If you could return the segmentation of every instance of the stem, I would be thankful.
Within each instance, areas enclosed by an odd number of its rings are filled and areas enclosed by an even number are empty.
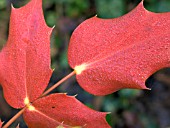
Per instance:
[[[2,128],[7,128],[19,117],[20,117],[27,107],[26,105],[24,108],[20,110],[17,114],[10,119]]]
[[[68,79],[69,78],[76,74],[76,72],[74,71],[72,72],[59,81],[50,88],[43,93],[40,97],[40,98],[43,97],[53,90],[57,87],[62,83]]]

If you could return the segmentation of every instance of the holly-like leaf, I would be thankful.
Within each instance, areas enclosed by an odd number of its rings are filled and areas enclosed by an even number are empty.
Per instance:
[[[106,113],[100,112],[95,111],[87,107],[80,102],[73,96],[68,96],[65,94],[53,94],[48,96],[47,96],[36,101],[32,104],[32,106],[24,112],[24,118],[29,128],[78,128],[84,128],[82,127],[89,128],[101,128],[99,127],[106,128],[110,128],[105,119]]]
[[[145,80],[152,74],[161,68],[170,66],[170,13],[155,13],[147,11],[143,6],[143,0],[136,8],[129,13],[121,17],[113,19],[102,19],[94,17],[85,21],[73,32],[69,46],[68,53],[68,57],[70,66],[75,70],[77,74],[76,76],[79,83],[85,90],[93,94],[98,95],[104,95],[109,94],[123,88],[148,89],[145,85]]]
[[[106,113],[98,112],[91,109],[87,107],[81,103],[74,97],[67,96],[64,94],[56,94],[50,95],[46,97],[40,98],[40,96],[46,87],[52,72],[50,68],[50,36],[52,29],[48,27],[45,23],[43,16],[42,7],[42,0],[33,0],[25,6],[18,9],[12,8],[12,12],[10,20],[10,28],[8,41],[6,45],[0,53],[0,82],[3,88],[5,97],[7,101],[12,107],[17,108],[21,108],[25,107],[24,118],[29,128],[63,128],[78,128],[85,127],[89,128],[94,127],[95,128],[102,127],[107,128],[111,127],[107,123],[105,119]],[[0,120],[0,126],[2,123]]]
[[[47,26],[44,20],[42,8],[42,0],[33,0],[25,6],[18,9],[12,8],[11,16],[10,18],[10,22],[9,35],[7,43],[0,53],[0,82],[3,88],[5,98],[10,105],[15,108],[22,108],[28,103],[34,100],[39,97],[47,86],[52,72],[50,68],[50,36],[52,29]]]

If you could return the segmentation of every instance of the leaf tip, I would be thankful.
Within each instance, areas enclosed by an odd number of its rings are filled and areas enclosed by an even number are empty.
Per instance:
[[[144,6],[144,0],[141,0],[140,4],[139,2],[139,7],[140,7],[147,12],[151,12],[147,10]]]
[[[52,28],[52,30],[56,27],[55,24]]]
[[[152,88],[148,88],[146,87],[145,89],[150,91],[151,89]]]
[[[53,67],[52,72],[54,72],[55,68],[54,69]]]
[[[46,24],[49,29],[49,35],[51,35],[55,27],[55,25],[52,27],[48,27],[48,25]]]
[[[79,94],[75,94],[74,96],[73,94],[73,97],[77,97],[78,95]]]
[[[107,114],[111,114],[111,112],[104,112]]]
[[[67,95],[67,91],[66,93],[62,93],[65,95]]]
[[[14,10],[15,10],[15,8],[11,2],[11,9]]]

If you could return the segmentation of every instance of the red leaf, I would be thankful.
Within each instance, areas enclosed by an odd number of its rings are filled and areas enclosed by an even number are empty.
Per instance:
[[[12,7],[12,10],[10,20],[10,28],[8,40],[6,46],[2,50],[0,54],[0,82],[3,88],[5,98],[10,105],[15,108],[20,108],[25,106],[24,102],[28,103],[30,101],[34,100],[40,96],[46,87],[48,83],[51,76],[52,71],[50,68],[50,36],[52,29],[47,26],[44,20],[42,9],[42,0],[33,0],[22,8],[16,9]]]
[[[64,94],[55,94],[42,98],[38,98],[43,92],[47,85],[52,72],[50,68],[50,57],[49,44],[50,36],[52,29],[46,26],[43,16],[42,9],[42,0],[32,0],[29,4],[19,9],[12,8],[12,12],[11,16],[9,37],[7,44],[3,49],[0,54],[0,82],[3,88],[5,97],[8,103],[15,108],[21,108],[26,105],[27,109],[24,113],[24,117],[27,123],[29,128],[35,128],[68,127],[82,127],[86,125],[87,128],[96,127],[96,128],[101,127],[108,128],[110,127],[107,123],[105,119],[106,113],[98,112],[88,108],[78,101],[73,97],[67,96]],[[33,105],[29,106],[31,102]]]
[[[108,128],[110,127],[107,123],[105,119],[106,113],[98,112],[91,109],[87,107],[80,102],[73,96],[68,96],[65,94],[53,94],[48,96],[47,96],[36,101],[35,102],[31,108],[30,106],[30,111],[28,108],[24,113],[24,118],[29,128],[53,128],[58,126],[62,126],[66,128],[70,128],[72,127],[79,126],[83,127],[84,126],[87,128]]]
[[[68,56],[70,66],[75,69],[77,74],[76,76],[79,83],[85,90],[93,94],[98,95],[105,95],[116,91],[120,89],[125,88],[148,89],[145,85],[145,80],[152,74],[161,68],[170,66],[170,13],[155,13],[147,11],[143,6],[143,1],[134,10],[127,14],[121,17],[113,19],[102,19],[95,17],[89,19],[84,22],[75,30],[73,34],[69,45]]]

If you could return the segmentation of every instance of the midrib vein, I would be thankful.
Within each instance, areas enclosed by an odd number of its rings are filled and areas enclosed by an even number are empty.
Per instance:
[[[28,76],[27,75],[27,68],[29,68],[29,65],[27,65],[27,47],[30,43],[28,45],[28,42],[26,47],[25,51],[26,49],[25,55],[26,53],[26,60],[25,58],[26,62],[25,72],[26,71],[25,77],[26,75],[25,83],[26,97],[28,97],[29,100],[31,100],[29,98],[31,97],[29,97],[30,96],[32,91],[29,91],[29,95],[28,94],[28,91],[27,91],[29,87],[28,86],[27,81],[27,77],[30,77]],[[28,32],[27,30],[29,39],[32,39],[30,37],[30,28],[29,28],[31,24],[31,21],[33,16],[32,15],[34,11],[35,7],[36,3],[37,5],[37,0],[36,0],[33,6],[31,11],[30,12],[30,17],[31,15],[30,20],[28,23],[29,24],[27,28]],[[31,0],[31,2],[32,2],[32,1]],[[29,17],[29,16],[28,15],[28,17]],[[32,40],[30,40],[30,41],[31,41]]]
[[[141,43],[133,43],[132,45],[126,46],[126,47],[119,50],[115,52],[104,57],[100,59],[97,59],[93,62],[90,61],[93,59],[98,58],[98,56],[96,56],[90,60],[87,60],[89,61],[84,63],[86,64],[88,68],[93,68],[93,65],[104,60],[105,59],[120,53],[120,52],[125,51],[135,46],[139,46],[140,45],[148,39],[146,39],[141,41],[139,42]],[[158,38],[162,36],[163,35],[159,35],[159,36],[156,37]],[[155,37],[153,37],[148,40],[151,40]]]
[[[60,122],[48,116],[42,112],[36,109],[34,111],[45,117],[54,122],[57,123],[58,126],[62,124],[64,126],[69,127],[73,127],[62,123],[65,121],[61,122]],[[57,127],[57,126],[56,125],[56,127]]]

